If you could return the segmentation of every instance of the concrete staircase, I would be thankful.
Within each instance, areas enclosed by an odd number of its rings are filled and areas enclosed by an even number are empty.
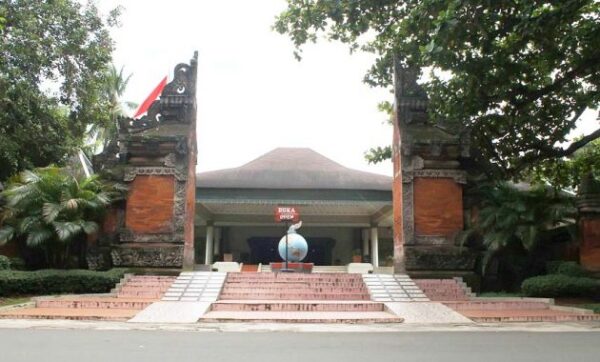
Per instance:
[[[320,266],[314,266],[312,272],[315,273],[346,273],[347,271],[347,266],[343,265],[330,266],[328,265],[324,265]],[[272,272],[271,268],[269,264],[260,264],[259,267],[259,272]]]
[[[125,321],[133,317],[141,310],[160,298],[173,282],[176,277],[164,276],[125,276],[108,295],[92,295],[70,296],[44,297],[36,298],[31,307],[17,308],[0,312],[0,318],[21,319],[57,319],[80,320],[102,320]]]
[[[308,274],[286,273],[229,273],[220,296],[220,300],[352,300],[370,300],[370,295],[359,274],[316,273]]]
[[[467,285],[463,282],[461,278],[453,278],[451,279],[414,279],[415,284],[418,286],[431,301],[466,301],[474,297],[475,295]]]
[[[459,313],[475,322],[488,323],[511,322],[567,322],[600,320],[600,315],[584,309],[555,306],[552,299],[536,298],[477,298],[468,286],[459,278],[451,279],[418,279],[414,281],[432,301],[439,301]]]
[[[213,304],[210,311],[202,317],[201,321],[212,322],[234,321],[241,322],[316,323],[397,323],[403,320],[388,311],[383,303],[372,302],[367,289],[360,275],[356,274],[321,273],[304,274],[260,272],[262,273],[229,273],[219,300]]]
[[[594,314],[593,311],[577,308],[556,306],[552,299],[536,298],[477,298],[467,301],[446,301],[444,304],[456,311],[476,322],[488,323],[511,322],[565,322],[588,321],[596,321],[600,320],[600,314]]]

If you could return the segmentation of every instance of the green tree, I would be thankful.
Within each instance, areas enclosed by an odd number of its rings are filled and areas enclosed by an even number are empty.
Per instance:
[[[98,175],[78,180],[63,169],[54,166],[23,172],[11,178],[2,194],[6,201],[5,208],[0,215],[0,245],[10,241],[23,241],[27,247],[44,250],[47,265],[51,267],[65,267],[69,260],[73,243],[80,240],[83,235],[97,233],[105,209],[110,203],[121,196],[121,186],[107,184],[99,180]]]
[[[91,2],[86,4],[74,0],[56,1],[10,0],[0,2],[0,17],[4,18],[0,47],[2,55],[0,59],[0,180],[4,180],[18,171],[61,161],[75,148],[80,147],[91,124],[105,125],[111,122],[106,110],[110,102],[104,91],[107,69],[110,64],[113,47],[107,28],[114,25],[118,14],[118,9],[112,12],[106,19],[101,18],[96,7]]]
[[[567,156],[600,136],[600,128],[564,149],[556,145],[564,141],[585,109],[597,107],[600,101],[600,20],[600,2],[592,0],[549,0],[497,1],[463,0],[288,0],[288,7],[277,18],[274,27],[280,33],[289,35],[296,46],[298,57],[303,44],[316,41],[320,35],[349,44],[351,50],[359,49],[375,53],[378,57],[364,80],[374,86],[391,86],[392,59],[395,54],[405,66],[415,66],[430,70],[428,80],[424,84],[430,96],[430,114],[433,120],[451,128],[468,128],[471,133],[475,159],[490,175],[517,177],[531,165],[541,161]]]
[[[592,174],[594,178],[600,180],[600,140],[595,140],[573,153],[570,157],[554,159],[547,162],[533,167],[530,178],[537,183],[548,183],[558,188],[569,189],[576,190],[582,181],[588,174]]]

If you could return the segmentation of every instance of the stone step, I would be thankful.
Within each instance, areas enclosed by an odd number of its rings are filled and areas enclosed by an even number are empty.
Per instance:
[[[129,284],[167,284],[171,283],[176,280],[176,278],[166,279],[139,279],[131,278],[125,281],[125,282]]]
[[[496,310],[492,311],[488,310],[469,310],[461,311],[460,313],[476,322],[494,323],[505,322],[563,322],[586,321],[596,321],[600,320],[600,314],[585,314],[546,309],[533,310],[513,309],[505,309],[503,310]]]
[[[322,311],[367,312],[378,312],[385,311],[385,306],[383,303],[369,302],[347,302],[343,301],[329,302],[320,301],[316,302],[298,301],[221,301],[212,304],[211,311],[286,311],[290,312],[305,311]]]
[[[231,299],[240,300],[266,300],[264,299],[273,300],[283,299],[288,300],[370,300],[370,296],[368,294],[358,293],[294,293],[290,292],[286,293],[281,293],[277,292],[273,293],[269,292],[256,291],[251,293],[231,293],[222,292],[219,299],[226,300],[233,300]]]
[[[433,292],[426,290],[422,290],[422,292],[432,296],[452,296],[467,297],[466,294],[462,293],[448,292]]]
[[[545,301],[526,301],[522,300],[504,301],[490,301],[470,300],[468,301],[454,301],[444,302],[445,305],[457,311],[470,310],[502,310],[506,309],[517,310],[529,310],[534,309],[541,310],[550,308],[550,304]]]
[[[349,274],[327,273],[258,273],[251,273],[231,272],[227,274],[227,278],[250,279],[254,278],[257,279],[320,279],[318,278],[327,279],[360,279],[362,278],[360,274]]]
[[[360,323],[402,323],[403,319],[393,314],[386,312],[364,312],[360,313],[352,312],[320,312],[316,311],[308,312],[275,312],[271,311],[259,312],[233,311],[212,311],[205,314],[200,320],[204,322],[251,322],[274,323],[347,323],[351,324]]]
[[[471,295],[470,288],[467,287],[461,279],[454,278],[456,279],[420,279],[414,280],[415,284],[424,292],[431,301],[465,301],[470,299]]]
[[[362,279],[352,278],[263,278],[265,279],[257,278],[237,278],[239,277],[231,278],[227,277],[226,282],[249,283],[262,283],[266,282],[279,283],[292,283],[296,282],[313,283],[362,283]]]
[[[280,291],[284,293],[290,292],[323,293],[368,293],[368,288],[323,288],[306,286],[293,288],[289,287],[258,287],[254,288],[237,286],[232,286],[228,284],[223,288],[223,292],[228,292],[245,293],[259,290],[267,293],[276,291]]]
[[[141,292],[127,292],[119,293],[116,298],[134,299],[132,298],[145,299],[160,299],[164,293],[162,292],[145,291],[143,292],[139,291]]]
[[[35,304],[37,308],[60,308],[65,309],[69,308],[76,309],[120,309],[141,310],[145,308],[153,302],[153,300],[148,300],[132,299],[103,297],[91,298],[74,298],[38,299]]]
[[[96,320],[119,321],[127,321],[138,313],[139,309],[85,309],[63,308],[21,308],[14,309],[0,313],[0,319],[55,319],[78,320]]]
[[[171,284],[157,286],[133,285],[125,284],[127,285],[122,286],[120,290],[118,290],[122,292],[125,291],[132,291],[132,292],[148,290],[156,291],[158,292],[162,290],[167,290],[170,286],[171,288]]]
[[[300,281],[288,282],[282,281],[284,282],[244,282],[226,281],[227,285],[237,286],[236,285],[252,287],[278,287],[276,288],[285,287],[312,286],[321,287],[363,287],[364,283],[360,282],[344,283],[311,282],[309,281],[302,282]]]

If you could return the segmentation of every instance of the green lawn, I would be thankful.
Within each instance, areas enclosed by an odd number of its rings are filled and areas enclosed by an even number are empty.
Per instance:
[[[25,303],[30,301],[30,297],[9,297],[5,298],[0,298],[0,307],[8,306],[18,304]]]
[[[572,305],[575,307],[593,310],[595,314],[600,314],[600,303],[592,303],[588,304],[582,304]]]

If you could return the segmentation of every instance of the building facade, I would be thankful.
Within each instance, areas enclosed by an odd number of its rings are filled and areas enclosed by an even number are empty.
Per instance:
[[[197,175],[196,203],[196,262],[208,264],[218,260],[230,260],[253,264],[267,264],[272,261],[280,261],[276,246],[286,230],[285,226],[274,222],[274,207],[285,205],[295,206],[300,212],[303,223],[301,234],[308,240],[309,252],[305,260],[320,265],[345,265],[358,257],[377,266],[391,263],[392,247],[392,178],[386,176],[349,169],[307,148],[278,148],[238,168],[201,173]]]

